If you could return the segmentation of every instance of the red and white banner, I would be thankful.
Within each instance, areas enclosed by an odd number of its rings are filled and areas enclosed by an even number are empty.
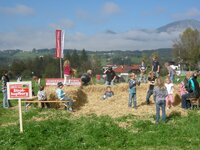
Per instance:
[[[46,83],[46,86],[57,86],[58,81],[59,82],[62,82],[63,84],[64,80],[63,78],[47,78],[45,79]],[[79,78],[74,78],[70,79],[69,83],[66,85],[75,86],[81,86],[81,79]]]
[[[7,85],[7,93],[8,99],[27,99],[32,98],[32,86],[31,82],[8,82]]]
[[[64,43],[64,36],[65,32],[61,30],[56,30],[56,46],[55,57],[58,58],[63,58]]]

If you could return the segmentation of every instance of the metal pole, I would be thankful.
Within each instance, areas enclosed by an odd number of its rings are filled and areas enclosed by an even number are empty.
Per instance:
[[[60,58],[60,77],[62,78],[63,73],[62,72],[62,58]]]

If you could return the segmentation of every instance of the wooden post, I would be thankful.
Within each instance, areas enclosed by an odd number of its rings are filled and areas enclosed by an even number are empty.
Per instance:
[[[23,127],[22,114],[21,103],[21,99],[18,99],[18,103],[19,111],[19,117],[20,129],[20,133],[23,133]]]

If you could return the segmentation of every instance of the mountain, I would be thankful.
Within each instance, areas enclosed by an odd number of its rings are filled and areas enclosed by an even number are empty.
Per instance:
[[[186,29],[187,28],[197,29],[200,30],[200,21],[199,21],[192,19],[188,19],[186,20],[182,20],[173,22],[166,25],[160,27],[156,29],[158,33],[159,32],[178,32],[176,31],[180,32]]]

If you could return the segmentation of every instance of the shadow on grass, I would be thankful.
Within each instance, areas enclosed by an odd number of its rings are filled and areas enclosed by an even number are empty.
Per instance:
[[[168,121],[171,120],[175,119],[179,117],[181,117],[181,112],[173,111],[172,111],[167,118]]]

